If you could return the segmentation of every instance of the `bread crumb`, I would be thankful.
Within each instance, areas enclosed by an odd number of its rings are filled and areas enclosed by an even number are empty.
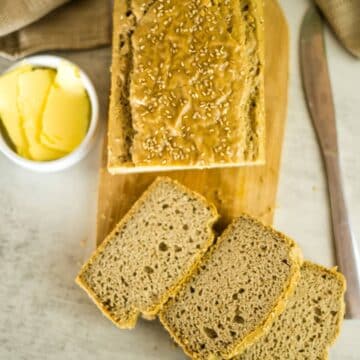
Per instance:
[[[137,201],[125,216],[118,224],[96,252],[82,268],[76,281],[90,296],[103,312],[115,323],[122,328],[134,328],[140,313],[148,320],[154,319],[164,302],[178,290],[182,280],[190,275],[202,256],[213,243],[214,237],[212,226],[218,217],[215,207],[200,195],[188,189],[176,181],[164,177],[156,179]]]

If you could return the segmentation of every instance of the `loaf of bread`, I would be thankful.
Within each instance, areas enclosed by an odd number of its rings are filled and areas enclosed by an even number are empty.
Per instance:
[[[204,257],[199,267],[182,287],[180,291],[165,304],[159,314],[160,320],[173,338],[192,359],[229,359],[240,353],[266,333],[276,318],[283,310],[299,279],[302,260],[300,250],[294,242],[276,231],[247,216],[243,216],[234,220]]]
[[[79,285],[85,290],[104,314],[120,328],[131,328],[135,326],[139,313],[148,318],[153,318],[170,295],[174,295],[177,289],[187,278],[196,267],[203,255],[213,242],[214,235],[211,228],[218,216],[215,207],[198,194],[194,193],[178,183],[168,178],[157,178],[153,184],[144,193],[82,268],[76,280]]]
[[[113,173],[160,171],[179,169],[238,166],[248,164],[263,163],[265,158],[264,84],[263,79],[264,56],[262,6],[262,0],[127,0],[115,0],[112,66],[112,77],[108,133],[108,170]]]
[[[345,281],[344,277],[334,269],[328,269],[305,261],[301,269],[301,277],[294,294],[289,300],[286,309],[273,324],[269,332],[242,354],[233,360],[285,359],[292,360],[324,360],[328,358],[328,350],[340,331],[340,326],[344,316],[344,303]]]

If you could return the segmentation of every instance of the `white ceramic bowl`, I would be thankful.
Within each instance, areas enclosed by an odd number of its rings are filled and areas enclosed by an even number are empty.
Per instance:
[[[26,159],[18,155],[7,143],[0,132],[0,151],[11,160],[22,167],[37,172],[56,172],[70,167],[84,158],[94,144],[98,128],[98,119],[99,107],[98,98],[94,87],[88,76],[75,64],[72,64],[80,69],[80,75],[81,79],[90,99],[91,111],[91,116],[88,130],[86,135],[80,145],[69,154],[56,160],[48,161],[35,161]],[[66,59],[57,56],[49,55],[39,55],[37,56],[28,57],[16,63],[6,70],[6,72],[25,64],[30,64],[35,66],[46,67],[57,69],[62,62],[71,62]]]

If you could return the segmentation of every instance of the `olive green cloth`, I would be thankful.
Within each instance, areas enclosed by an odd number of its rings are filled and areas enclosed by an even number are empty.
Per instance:
[[[16,59],[34,53],[47,50],[73,49],[81,49],[92,48],[109,44],[111,40],[111,2],[106,0],[0,0],[0,56],[12,59]]]
[[[315,0],[316,3],[321,10],[341,42],[347,50],[355,56],[360,57],[360,0]]]

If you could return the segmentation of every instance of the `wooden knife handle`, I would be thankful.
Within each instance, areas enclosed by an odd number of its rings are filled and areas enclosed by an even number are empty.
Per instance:
[[[332,220],[337,262],[341,271],[343,272],[347,280],[346,303],[346,317],[360,319],[360,270],[359,266],[360,262],[359,254],[356,241],[352,233],[349,221],[347,208],[343,191],[338,152],[324,151],[324,157],[329,189]]]

